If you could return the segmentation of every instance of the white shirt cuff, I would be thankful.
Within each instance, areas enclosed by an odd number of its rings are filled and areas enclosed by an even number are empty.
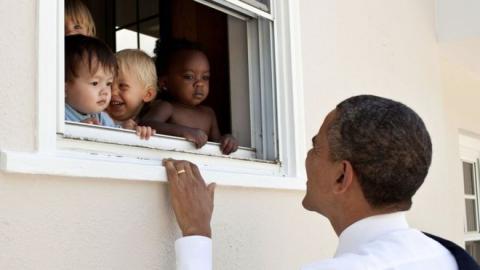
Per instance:
[[[175,241],[176,264],[177,270],[212,270],[212,241],[210,238],[202,236],[186,236],[188,237],[183,237]]]

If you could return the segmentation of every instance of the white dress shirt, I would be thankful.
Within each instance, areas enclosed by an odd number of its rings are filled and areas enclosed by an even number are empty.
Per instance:
[[[339,237],[339,243],[334,258],[320,261],[306,266],[301,270],[353,269],[398,270],[457,270],[458,268],[454,258],[447,249],[434,240],[428,237],[418,230],[410,228],[407,223],[404,212],[393,213],[369,217],[356,222],[343,231]]]
[[[337,250],[333,258],[319,261],[300,268],[304,270],[386,270],[457,270],[458,268],[455,260],[448,250],[434,240],[415,229],[409,228],[403,211],[396,213],[374,216],[363,219],[351,225],[341,233]],[[212,247],[210,238],[197,236],[191,236],[178,239],[175,244],[177,259],[177,270],[212,270]]]
[[[187,236],[176,240],[175,244],[176,262],[176,266],[178,270],[212,270],[212,242],[210,238],[202,236]]]

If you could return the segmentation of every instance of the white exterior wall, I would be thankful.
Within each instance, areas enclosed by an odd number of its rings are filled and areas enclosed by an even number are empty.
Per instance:
[[[356,1],[338,0],[301,0],[301,12],[306,141],[316,133],[325,115],[342,99],[359,93],[371,93],[399,100],[414,108],[424,119],[431,133],[434,145],[434,158],[431,170],[426,182],[415,198],[413,209],[409,216],[412,225],[462,243],[463,235],[463,189],[458,164],[451,166],[458,158],[457,134],[447,120],[445,105],[442,54],[435,37],[435,9],[433,0],[384,1],[380,0]],[[57,177],[0,173],[0,269],[174,269],[173,240],[179,236],[169,204],[165,183]],[[333,255],[337,242],[336,237],[325,218],[301,208],[302,191],[226,187],[218,186],[216,194],[216,207],[213,220],[215,269],[297,269],[304,263]],[[30,151],[34,149],[35,76],[35,58],[36,13],[35,0],[0,1],[1,56],[0,69],[0,150]]]
[[[446,103],[449,112],[449,118],[451,127],[456,130],[462,130],[474,133],[480,137],[480,55],[479,51],[480,45],[480,34],[478,38],[465,39],[442,43],[440,48],[442,53],[442,73],[443,87]]]

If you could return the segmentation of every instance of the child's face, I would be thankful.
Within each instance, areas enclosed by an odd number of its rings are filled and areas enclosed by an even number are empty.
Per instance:
[[[69,17],[66,17],[65,20],[65,36],[72,35],[80,34],[83,35],[88,36],[87,28],[86,26],[79,23],[75,20]]]
[[[144,103],[154,99],[150,97],[151,91],[156,91],[153,89],[148,89],[144,83],[139,80],[137,76],[128,70],[119,70],[118,76],[112,88],[112,98],[107,111],[112,118],[118,121],[123,121],[135,118],[140,111]]]
[[[91,74],[88,66],[88,62],[85,60],[78,64],[77,77],[66,83],[65,94],[65,102],[78,111],[85,114],[96,113],[100,112],[106,109],[109,104],[111,97],[111,87],[113,79],[113,75],[110,70],[106,70],[100,65],[94,74]],[[92,68],[97,65],[96,61],[92,61]]]
[[[209,84],[210,74],[209,63],[206,55],[201,52],[191,50],[193,51],[184,51],[178,52],[176,57],[169,68],[165,83],[168,90],[175,99],[179,102],[186,105],[195,106],[199,104],[205,100],[209,93]]]

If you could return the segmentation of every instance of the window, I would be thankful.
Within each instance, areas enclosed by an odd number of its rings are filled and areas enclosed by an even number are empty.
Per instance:
[[[477,208],[478,202],[477,200],[478,196],[477,192],[478,178],[476,173],[477,171],[477,162],[472,163],[468,162],[462,162],[463,168],[464,187],[465,193],[465,201],[466,217],[465,232],[469,233],[474,232],[472,233],[478,232],[478,212]]]
[[[479,223],[480,217],[479,202],[480,194],[479,196],[480,186],[479,175],[480,141],[474,137],[470,137],[462,135],[460,140],[463,178],[464,190],[465,212],[465,220],[464,224],[466,250],[475,258],[477,262],[480,262],[480,228]]]
[[[295,1],[282,0],[276,1],[232,0],[198,0],[194,3],[197,7],[220,13],[226,19],[228,66],[228,91],[231,113],[224,127],[241,135],[246,130],[244,141],[246,146],[233,156],[219,156],[218,146],[212,143],[203,147],[200,151],[182,139],[168,136],[159,136],[149,141],[139,141],[131,131],[78,124],[64,124],[64,0],[52,1],[42,1],[38,3],[37,40],[38,50],[36,151],[32,153],[9,151],[2,151],[0,165],[3,171],[12,172],[118,179],[164,181],[166,177],[164,169],[159,165],[162,158],[169,157],[194,161],[199,165],[207,179],[221,184],[272,188],[304,189],[303,164],[304,151],[303,104],[299,42],[299,4]],[[143,29],[142,23],[149,21],[151,16],[162,16],[166,10],[160,7],[168,1],[160,0],[159,5],[160,12],[143,16],[136,11],[134,25],[120,24],[109,33],[96,18],[98,36],[103,36],[107,42],[114,42],[119,31],[124,28],[136,33],[137,47],[143,48],[142,35],[156,35]],[[106,4],[119,1],[84,1],[88,4],[97,2],[98,10],[91,10],[94,17],[112,22],[112,14]],[[169,33],[160,22],[157,34]],[[138,2],[140,9],[145,0]]]
[[[161,9],[159,4],[161,1],[130,0],[126,1],[105,1],[105,5],[109,5],[107,12],[114,13],[107,17],[114,18],[114,24],[109,24],[111,21],[105,21],[105,29],[116,34],[108,36],[115,36],[115,42],[109,42],[111,47],[118,51],[129,48],[138,48],[152,55],[156,40],[160,37],[160,33],[161,17],[160,13]],[[103,1],[93,1],[91,5],[93,7],[98,6]]]
[[[83,0],[91,12],[98,29],[97,36],[117,51],[127,48],[136,48],[141,49],[153,56],[153,50],[157,40],[166,41],[176,38],[182,38],[199,43],[204,47],[209,58],[211,69],[210,92],[203,104],[213,108],[217,115],[217,120],[222,134],[232,134],[239,140],[240,150],[230,156],[235,158],[258,159],[275,163],[279,161],[278,148],[277,113],[274,65],[273,30],[274,21],[270,15],[270,5],[268,0],[258,1],[249,0],[239,1],[169,0],[129,0],[125,1],[91,0]],[[111,136],[107,139],[101,135],[97,126],[94,132],[85,131],[94,127],[75,123],[67,123],[63,132],[66,138],[79,138],[114,143],[119,140]],[[178,142],[183,140],[159,135],[162,141],[156,138],[149,142],[149,147],[173,151],[172,147],[165,147],[165,140]],[[175,149],[190,152],[219,155],[221,151],[213,151],[217,144],[210,144],[209,150],[196,150],[187,145],[176,144]]]

